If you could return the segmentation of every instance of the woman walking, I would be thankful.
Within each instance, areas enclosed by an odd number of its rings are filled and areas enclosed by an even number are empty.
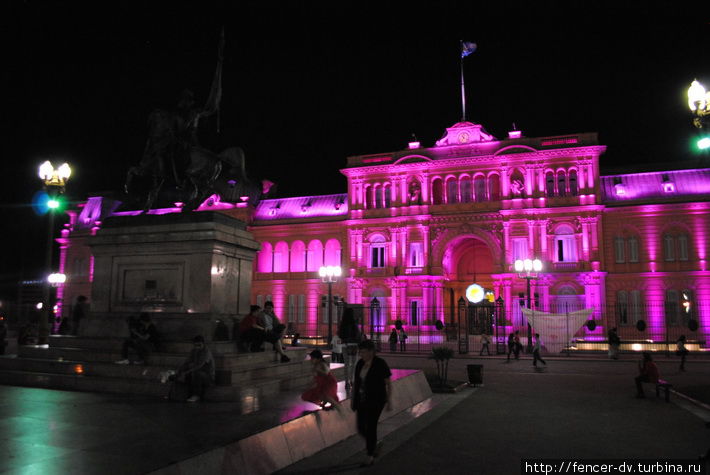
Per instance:
[[[354,391],[352,399],[352,409],[356,412],[357,428],[359,434],[364,437],[366,441],[367,459],[363,466],[373,465],[377,455],[377,424],[381,413],[384,408],[391,411],[391,402],[392,392],[390,380],[391,372],[385,360],[376,356],[374,343],[368,339],[358,344],[360,359],[355,368]]]
[[[677,348],[676,355],[681,357],[681,361],[679,370],[682,372],[686,371],[685,366],[686,358],[689,352],[686,347],[686,339],[685,335],[681,335],[678,339],[676,343]]]

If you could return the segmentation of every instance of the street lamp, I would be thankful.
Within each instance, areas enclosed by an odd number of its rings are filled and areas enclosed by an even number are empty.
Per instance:
[[[523,259],[525,260],[517,259],[514,264],[515,271],[517,272],[519,277],[526,280],[527,308],[532,310],[531,299],[531,287],[530,280],[539,278],[539,274],[542,270],[542,262],[538,259]],[[527,323],[527,340],[526,351],[531,354],[532,351],[532,327],[529,321]]]
[[[703,85],[695,79],[691,84],[688,90],[688,105],[690,110],[693,115],[693,125],[697,128],[701,130],[705,128],[705,123],[706,117],[710,116],[710,92],[706,91]],[[704,136],[699,139],[697,143],[698,148],[702,150],[710,148],[710,137]]]
[[[321,266],[319,270],[319,274],[323,282],[328,284],[328,299],[327,303],[328,317],[328,346],[332,340],[332,285],[338,281],[338,279],[342,274],[342,268],[339,266]]]
[[[66,183],[71,175],[71,168],[66,162],[55,169],[51,162],[46,161],[39,166],[38,175],[43,181],[48,197],[47,203],[49,219],[47,237],[45,269],[50,274],[52,268],[54,213],[60,206],[59,197],[65,190]],[[48,343],[49,331],[49,322],[52,306],[50,300],[50,287],[54,284],[59,284],[59,282],[52,282],[48,279],[44,282],[43,289],[43,304],[38,330],[38,343],[43,345]]]

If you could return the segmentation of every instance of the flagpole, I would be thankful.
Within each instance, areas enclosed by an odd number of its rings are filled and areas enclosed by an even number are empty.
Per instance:
[[[463,53],[463,42],[464,41],[460,40],[460,67],[461,89],[462,115],[462,121],[466,121],[466,112],[465,91],[464,75],[463,62],[464,57]]]

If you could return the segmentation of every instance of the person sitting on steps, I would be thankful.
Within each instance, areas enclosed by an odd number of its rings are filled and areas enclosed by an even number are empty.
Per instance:
[[[274,305],[270,300],[264,303],[264,309],[261,315],[261,319],[265,330],[264,337],[264,341],[271,343],[275,352],[281,356],[281,362],[289,362],[290,358],[285,353],[282,342],[283,333],[285,329],[285,325],[283,325],[275,314],[274,309]]]
[[[149,314],[144,312],[139,315],[138,320],[134,317],[129,318],[128,322],[129,330],[129,338],[124,341],[122,352],[122,359],[115,362],[118,364],[130,364],[131,362],[128,357],[129,349],[134,349],[138,355],[138,360],[133,361],[134,364],[147,364],[151,352],[157,349],[159,342],[159,335],[156,326],[151,320]]]
[[[642,384],[645,382],[655,384],[659,381],[659,371],[656,365],[653,361],[651,354],[648,352],[643,352],[643,357],[641,362],[639,362],[639,376],[635,377],[635,382],[637,390],[636,398],[643,398],[645,397]]]
[[[180,367],[176,374],[170,377],[171,381],[184,377],[185,381],[189,388],[189,395],[187,402],[193,403],[204,399],[204,393],[207,387],[214,383],[215,377],[215,365],[213,357],[209,349],[205,344],[204,338],[200,335],[193,337],[193,348],[185,362]]]

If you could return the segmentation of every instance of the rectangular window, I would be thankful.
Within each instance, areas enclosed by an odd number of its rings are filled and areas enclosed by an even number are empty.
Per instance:
[[[421,300],[416,299],[410,301],[410,319],[411,325],[418,325],[421,320],[422,304]]]
[[[385,247],[384,243],[380,244],[371,244],[371,268],[381,268],[385,267]]]
[[[678,325],[679,322],[680,306],[678,291],[674,290],[667,290],[665,298],[665,310],[666,324],[670,326]]]
[[[665,261],[674,261],[675,259],[674,238],[668,234],[663,237],[664,251],[664,255]]]
[[[632,290],[630,293],[630,307],[629,305],[630,323],[635,325],[641,318],[641,294],[639,290]]]
[[[409,265],[412,267],[423,267],[423,260],[422,243],[415,242],[410,244],[410,254]]]
[[[295,304],[296,296],[294,295],[290,295],[289,294],[288,299],[287,322],[295,322],[296,314],[296,308]]]
[[[576,244],[575,235],[564,235],[556,238],[556,252],[557,262],[577,262]]]
[[[305,320],[305,295],[298,295],[298,322],[302,324]]]
[[[688,261],[688,235],[679,235],[677,239],[678,239],[678,251],[679,256],[678,257],[680,261]]]
[[[615,263],[625,263],[625,243],[623,237],[617,237],[614,240]]]
[[[620,324],[625,325],[629,324],[628,292],[624,291],[617,291],[617,316]]]
[[[638,240],[635,236],[628,239],[629,262],[635,263],[639,262],[639,255]]]

